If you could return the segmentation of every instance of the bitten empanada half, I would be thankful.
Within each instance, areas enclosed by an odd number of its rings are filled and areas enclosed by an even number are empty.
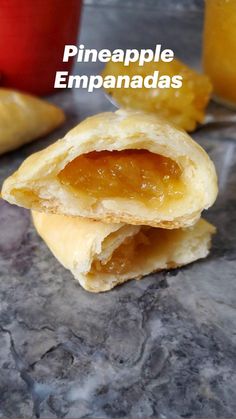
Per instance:
[[[5,181],[2,191],[2,197],[11,203],[44,212],[91,218],[105,222],[122,222],[135,225],[149,225],[154,227],[175,228],[191,225],[199,219],[202,210],[212,205],[217,195],[217,184],[215,168],[205,151],[184,132],[157,116],[136,111],[120,110],[114,113],[104,113],[88,118],[73,129],[62,139],[40,152],[29,157],[16,172]]]
[[[106,224],[96,221],[81,218],[33,212],[33,220],[37,231],[54,255],[65,268],[69,269],[84,289],[93,292],[108,291],[117,285],[134,278],[138,279],[155,271],[174,268],[188,264],[198,259],[206,257],[209,251],[212,235],[215,231],[214,227],[203,219],[199,220],[195,225],[187,228],[172,230],[149,227],[120,224]]]
[[[50,132],[64,122],[65,118],[64,112],[57,107],[45,101],[30,95],[4,88],[0,88],[0,154],[17,148]]]

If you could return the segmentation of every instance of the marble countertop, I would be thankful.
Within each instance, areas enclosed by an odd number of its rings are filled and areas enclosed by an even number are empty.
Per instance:
[[[236,124],[222,127],[212,126],[195,132],[194,137],[209,153],[216,165],[219,176],[220,193],[216,203],[205,215],[218,229],[210,256],[182,269],[152,275],[141,281],[132,281],[108,293],[96,295],[87,293],[55,259],[33,229],[28,211],[0,201],[0,417],[41,418],[152,418],[231,418],[235,416],[236,406],[236,168]],[[101,48],[129,47],[150,48],[159,43],[174,49],[176,54],[194,67],[199,67],[203,11],[196,0],[193,8],[155,8],[154,2],[149,2],[149,7],[137,7],[105,1],[99,6],[88,0],[84,9],[80,41],[88,47]],[[91,94],[78,90],[59,93],[50,99],[64,108],[68,116],[66,125],[48,137],[0,158],[0,181],[13,172],[26,156],[52,142],[87,115],[113,108],[101,91]],[[76,71],[96,74],[99,70],[97,64],[76,66]]]

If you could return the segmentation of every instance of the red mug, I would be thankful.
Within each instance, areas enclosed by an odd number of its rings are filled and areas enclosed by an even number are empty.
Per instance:
[[[39,95],[48,94],[54,92],[54,83],[56,71],[71,71],[73,61],[71,60],[67,63],[62,63],[64,48],[66,44],[77,44],[77,36],[78,32],[81,7],[82,0],[1,0],[0,13],[0,86],[7,86]]]

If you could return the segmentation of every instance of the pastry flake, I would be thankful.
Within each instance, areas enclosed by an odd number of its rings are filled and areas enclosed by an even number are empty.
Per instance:
[[[11,203],[38,211],[90,218],[115,223],[141,224],[172,229],[192,225],[199,219],[202,210],[212,205],[217,195],[217,180],[214,165],[204,150],[185,133],[156,115],[135,111],[120,110],[114,113],[109,112],[96,115],[87,119],[74,128],[64,137],[45,149],[27,158],[16,172],[3,183],[2,197]]]
[[[63,111],[57,107],[43,100],[33,96],[5,88],[0,88],[0,154],[1,154],[19,147],[50,132],[63,123],[65,119],[65,116]]]
[[[37,231],[54,255],[64,267],[70,270],[82,287],[91,292],[100,292],[107,291],[120,284],[134,278],[138,279],[153,272],[182,266],[207,256],[209,251],[212,235],[215,231],[214,227],[203,219],[199,220],[194,226],[188,228],[175,230],[168,230],[150,227],[119,224],[106,224],[96,221],[74,217],[33,212],[33,221]]]

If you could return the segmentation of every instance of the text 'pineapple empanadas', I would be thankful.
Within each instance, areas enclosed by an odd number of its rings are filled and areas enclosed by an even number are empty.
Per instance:
[[[114,113],[102,113],[87,119],[74,128],[62,139],[40,152],[29,157],[14,174],[5,181],[2,190],[2,197],[11,203],[44,212],[86,217],[107,222],[147,225],[172,229],[191,225],[199,219],[202,210],[212,205],[217,195],[217,183],[214,165],[204,150],[185,133],[157,116],[140,112],[120,110]]]
[[[0,154],[17,148],[24,144],[25,144],[50,132],[64,122],[65,118],[64,112],[57,107],[45,101],[30,95],[4,88],[0,88]]]
[[[207,256],[211,241],[211,235],[215,232],[215,228],[203,219],[199,220],[194,226],[183,229],[169,230],[144,226],[139,226],[120,224],[106,224],[96,221],[74,217],[33,212],[33,219],[36,229],[57,259],[61,262],[63,266],[71,271],[74,276],[87,291],[95,292],[108,291],[117,285],[134,278],[139,279],[143,276],[155,271],[173,268],[188,264],[196,260]]]

